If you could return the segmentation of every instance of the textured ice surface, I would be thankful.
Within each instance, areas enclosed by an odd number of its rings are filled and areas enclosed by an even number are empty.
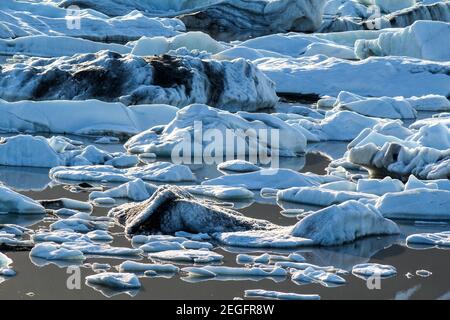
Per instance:
[[[119,273],[105,272],[100,274],[91,275],[86,277],[86,283],[94,285],[99,285],[117,289],[136,289],[142,287],[138,278],[135,274],[127,273]]]
[[[122,263],[118,266],[118,270],[121,272],[138,272],[153,271],[159,273],[178,273],[180,268],[171,264],[160,264],[142,263],[128,260]]]
[[[318,295],[312,294],[308,295],[308,294],[287,293],[275,291],[271,291],[259,289],[253,289],[251,290],[246,290],[245,293],[245,297],[254,298],[261,298],[281,300],[320,300],[320,296]]]
[[[186,272],[189,276],[194,277],[204,277],[211,278],[223,276],[240,278],[238,277],[257,277],[261,278],[268,277],[285,277],[287,274],[286,270],[276,267],[263,267],[242,268],[236,267],[214,266],[205,266],[203,267],[188,267],[180,269],[182,272]]]
[[[359,264],[354,266],[352,270],[352,273],[357,276],[361,276],[365,278],[367,278],[373,276],[386,277],[390,277],[396,275],[397,271],[395,267],[388,265],[384,265],[373,263],[368,263],[364,264]]]
[[[430,233],[414,234],[407,237],[406,242],[409,246],[419,245],[428,246],[435,246],[450,247],[450,232],[448,231],[437,233]]]
[[[75,249],[71,249],[63,248],[59,245],[49,242],[47,243],[41,243],[36,245],[30,252],[30,256],[47,260],[62,260],[77,261],[81,261],[85,260],[84,254],[80,251]]]
[[[223,260],[223,256],[217,253],[206,250],[169,250],[171,251],[166,251],[155,253],[148,254],[151,259],[165,261],[183,262],[198,263],[207,263],[220,262]]]
[[[0,184],[0,213],[10,213],[33,214],[45,214],[45,208],[35,201],[30,198],[20,194]]]

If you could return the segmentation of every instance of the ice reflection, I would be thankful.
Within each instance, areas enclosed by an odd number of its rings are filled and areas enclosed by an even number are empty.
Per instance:
[[[52,184],[48,174],[50,169],[46,168],[40,168],[18,167],[10,167],[0,166],[0,182],[1,182],[8,187],[13,189],[18,192],[23,191],[43,191],[47,188]]]

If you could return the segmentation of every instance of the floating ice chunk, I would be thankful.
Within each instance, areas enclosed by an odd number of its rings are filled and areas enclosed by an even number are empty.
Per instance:
[[[278,99],[275,92],[273,83],[249,61],[242,59],[236,59],[232,61],[203,60],[188,56],[172,56],[168,55],[147,57],[141,57],[133,55],[123,55],[110,51],[101,51],[95,54],[82,54],[54,59],[34,58],[26,59],[19,64],[5,65],[0,72],[0,83],[3,89],[0,98],[10,101],[29,100],[58,100],[62,98],[69,100],[99,99],[108,102],[121,102],[127,105],[160,103],[181,107],[194,103],[204,103],[235,112],[241,110],[253,111],[274,107]],[[97,81],[100,76],[104,82],[115,84],[107,90]],[[50,79],[54,79],[59,79],[51,86],[45,85]],[[162,77],[165,81],[161,82]]]
[[[416,275],[420,276],[421,277],[426,278],[432,275],[432,272],[431,272],[427,270],[421,269],[416,271]]]
[[[336,245],[350,242],[362,237],[374,235],[382,235],[399,234],[399,227],[392,221],[384,218],[378,210],[371,205],[365,205],[353,200],[339,205],[334,205],[311,214],[302,219],[292,230],[292,235],[305,238],[312,240],[314,244],[321,245]]]
[[[1,235],[0,233],[0,247],[1,247],[7,250],[9,249],[14,250],[30,250],[33,246],[34,245],[33,241],[27,240],[21,240],[14,237],[13,235],[5,234]]]
[[[195,233],[197,234],[187,232],[185,231],[178,231],[174,234],[178,237],[181,237],[189,239],[193,241],[207,241],[212,239],[211,236],[205,233]]]
[[[86,235],[70,231],[62,230],[58,230],[60,231],[39,232],[35,234],[32,235],[32,237],[33,241],[38,242],[52,242],[60,244],[66,242],[76,241],[81,240],[89,241],[91,239]]]
[[[413,247],[417,245],[435,247],[433,246],[442,247],[450,247],[450,231],[443,231],[445,232],[434,233],[430,233],[414,234],[407,237],[406,240],[407,245]]]
[[[97,244],[87,241],[78,240],[78,241],[69,242],[65,242],[61,245],[63,249],[64,248],[71,250],[77,250],[87,255],[105,256],[112,257],[125,257],[136,256],[140,255],[143,251],[139,249],[128,248],[122,247],[113,247],[109,245],[105,244]]]
[[[296,282],[303,283],[317,283],[321,284],[325,286],[342,285],[346,283],[346,280],[339,275],[321,270],[314,269],[313,267],[309,267],[304,270],[298,270],[292,274],[292,280]]]
[[[112,198],[104,197],[100,197],[102,198],[97,198],[93,200],[93,203],[98,206],[114,206],[116,202],[116,200]]]
[[[253,256],[245,254],[241,254],[237,255],[236,260],[237,263],[242,264],[269,264],[273,263],[277,261],[290,261],[301,262],[305,261],[305,259],[302,255],[293,253],[288,256],[271,255],[271,254],[266,253],[259,256]]]
[[[356,187],[357,187],[355,183],[354,182],[343,180],[345,181],[339,181],[327,183],[320,185],[319,188],[330,190],[339,191],[348,191],[353,192],[357,191]]]
[[[105,162],[105,165],[111,165],[118,168],[129,168],[138,165],[140,161],[139,158],[135,155],[120,155],[110,160]]]
[[[195,241],[189,240],[191,241],[186,241],[182,243],[182,246],[186,249],[191,249],[198,250],[200,249],[209,250],[213,249],[213,245],[207,242]]]
[[[125,198],[129,199],[133,201],[143,201],[149,198],[156,191],[157,187],[148,183],[146,183],[141,179],[136,179],[112,189],[102,192],[96,191],[92,192],[89,196],[90,200],[94,200],[98,198],[106,197],[117,198]]]
[[[274,267],[259,268],[255,267],[251,268],[227,267],[221,266],[205,266],[203,267],[190,267],[182,268],[181,271],[187,273],[191,277],[211,277],[230,276],[238,278],[241,277],[259,277],[263,278],[268,277],[284,277],[288,274],[285,269]]]
[[[280,261],[275,263],[276,266],[289,269],[298,270],[305,270],[309,268],[311,268],[317,270],[325,271],[329,273],[347,274],[347,272],[345,271],[332,266],[318,266],[313,264],[302,262]]]
[[[381,148],[372,143],[369,143],[362,146],[355,147],[350,150],[348,154],[348,160],[352,163],[366,167],[374,174],[381,174],[386,175],[387,172],[390,176],[403,177],[408,177],[412,174],[418,178],[423,180],[442,179],[446,179],[450,177],[449,160],[448,158],[450,154],[448,149],[442,151],[433,148],[423,147],[409,148],[397,143],[386,143]]]
[[[381,97],[385,96],[392,97],[401,96],[405,97],[420,96],[431,94],[446,96],[450,95],[448,72],[450,68],[446,62],[434,62],[402,57],[373,57],[360,61],[351,61],[327,57],[322,55],[317,55],[312,57],[290,58],[267,58],[259,59],[254,62],[268,77],[276,83],[276,93],[291,93],[301,95],[336,96],[342,91],[346,91],[363,96]],[[374,86],[367,86],[367,83],[396,83],[395,86],[378,85]],[[360,74],[366,75],[366,81],[360,81]],[[336,87],[336,83],[341,84]]]
[[[104,230],[93,230],[95,231],[88,232],[86,235],[90,240],[98,242],[109,242],[114,240],[113,236],[106,231]]]
[[[105,263],[93,263],[92,266],[92,270],[98,272],[106,271],[112,268],[111,267],[109,264]]]
[[[199,195],[207,197],[214,198],[221,200],[230,200],[253,199],[254,197],[254,193],[243,187],[221,186],[216,186],[210,185],[212,186],[202,185],[197,185],[195,186],[185,186],[182,188],[194,195]]]
[[[91,275],[86,277],[86,283],[93,285],[99,285],[119,289],[136,289],[142,287],[138,278],[135,274],[127,273],[116,273],[106,272],[104,273],[100,273],[95,275]]]
[[[0,213],[10,213],[33,214],[45,214],[45,209],[39,203],[25,196],[15,192],[8,188],[0,184]]]
[[[351,200],[358,200],[363,199],[374,200],[378,198],[377,196],[367,193],[347,191],[338,191],[330,190],[318,187],[305,187],[301,188],[292,188],[278,191],[277,196],[277,202],[283,201],[296,203],[300,203],[318,206],[327,207],[334,204],[339,204]]]
[[[50,178],[55,179],[74,181],[87,181],[110,182],[125,182],[139,178],[143,180],[161,182],[191,182],[196,180],[192,172],[187,166],[181,165],[177,165],[166,162],[158,162],[141,167],[136,167],[128,169],[118,169],[111,166],[92,166],[66,167],[57,167],[50,170]]]
[[[109,223],[102,221],[94,221],[78,218],[71,217],[69,218],[60,220],[51,224],[49,228],[53,231],[62,230],[69,230],[75,232],[86,233],[97,230],[107,230],[109,227]]]
[[[320,296],[315,294],[310,295],[293,293],[287,293],[275,291],[270,291],[259,289],[254,289],[250,290],[246,290],[245,293],[245,297],[254,298],[261,298],[281,300],[320,300]]]
[[[213,54],[217,53],[226,49],[228,47],[215,40],[205,33],[197,31],[193,31],[177,35],[171,38],[159,37],[142,37],[136,42],[132,51],[132,54],[142,56],[160,55],[167,53],[171,50],[175,50],[180,48],[184,48],[191,50],[206,51]]]
[[[157,273],[178,273],[180,268],[171,264],[157,264],[141,263],[129,260],[122,263],[118,266],[118,270],[121,272],[140,272],[153,271]]]
[[[281,156],[292,157],[305,153],[306,139],[302,133],[277,117],[269,114],[240,112],[235,114],[199,104],[192,104],[180,110],[172,122],[161,128],[152,128],[133,137],[124,145],[131,154],[154,153],[161,157],[177,157],[189,159],[194,155],[204,156],[213,158],[213,151],[222,154],[247,155],[253,152],[265,152],[269,155],[275,153]],[[220,134],[228,139],[222,139],[211,148],[211,134],[214,138]],[[235,140],[225,142],[231,138]]]
[[[366,279],[367,278],[374,276],[378,276],[384,278],[390,277],[396,275],[397,271],[395,267],[388,265],[384,265],[373,263],[367,263],[365,264],[361,264],[355,265],[352,269],[352,273],[357,276],[360,276]]]
[[[81,251],[74,249],[63,248],[59,245],[52,243],[40,243],[35,246],[30,252],[30,256],[47,260],[62,260],[79,261],[83,261],[86,259],[84,255]]]
[[[357,187],[357,192],[367,193],[376,195],[381,196],[387,193],[392,193],[399,192],[403,191],[405,187],[403,183],[399,180],[390,178],[391,177],[387,177],[381,180],[377,179],[362,179],[358,180]]]
[[[151,259],[158,260],[167,261],[197,263],[209,263],[220,262],[223,260],[223,256],[217,253],[207,250],[172,250],[170,251],[166,251],[155,253],[148,254]]]
[[[234,174],[222,176],[217,178],[205,181],[201,184],[208,186],[216,185],[233,186],[241,186],[251,190],[260,190],[266,188],[286,189],[293,187],[309,187],[316,186],[325,183],[342,180],[341,178],[330,176],[324,176],[300,173],[290,169],[265,169],[255,172],[240,174]]]
[[[25,234],[34,232],[30,229],[19,225],[11,224],[0,224],[0,234],[9,234],[14,236],[15,237],[21,237]]]
[[[404,190],[423,189],[440,189],[437,183],[433,182],[428,182],[417,179],[414,175],[411,175],[408,179],[407,184],[406,182]]]
[[[349,110],[366,116],[393,119],[414,119],[418,116],[415,110],[408,101],[401,97],[397,97],[393,98],[389,97],[373,98],[368,98],[348,92],[343,91],[338,94],[337,100],[334,106],[334,111],[345,110]]]
[[[40,133],[45,132],[52,133],[86,135],[108,135],[109,140],[115,137],[129,137],[149,128],[159,125],[164,125],[173,120],[178,108],[166,105],[140,105],[127,107],[121,103],[111,103],[94,100],[72,101],[65,100],[51,101],[30,101],[8,102],[0,100],[0,130],[7,132]],[[108,113],[108,117],[103,116]]]
[[[384,217],[397,219],[420,220],[446,220],[450,219],[450,192],[442,190],[418,189],[413,189],[398,193],[389,193],[380,198],[375,205]]]
[[[153,241],[155,242],[150,242],[143,245],[138,248],[142,250],[145,252],[151,252],[149,253],[155,252],[159,252],[173,250],[180,250],[184,249],[184,246],[177,242],[157,241]]]
[[[258,171],[262,169],[258,166],[250,162],[243,160],[231,160],[222,163],[217,166],[218,170],[224,171],[228,171],[241,173]]]
[[[274,228],[275,226],[267,221],[248,218],[233,210],[221,207],[211,202],[207,202],[196,199],[184,190],[176,186],[168,186],[161,186],[146,202],[126,204],[111,210],[109,215],[113,217],[121,224],[125,225],[127,234],[162,232],[164,234],[172,234],[178,231],[186,231],[202,233],[208,233],[229,231],[258,230]]]
[[[82,201],[66,198],[58,198],[60,199],[48,200],[42,200],[38,201],[47,209],[56,210],[62,209],[62,208],[80,211],[92,213],[93,207],[90,203]]]
[[[415,110],[420,111],[427,111],[431,112],[444,111],[450,111],[450,101],[445,96],[433,95],[426,95],[428,96],[417,97],[413,97],[406,99],[412,106]]]
[[[180,237],[176,236],[176,237],[168,235],[151,235],[147,236],[143,235],[136,235],[132,237],[132,245],[137,246],[149,243],[156,242],[176,242],[181,244],[182,243],[188,240],[188,239],[184,237]]]
[[[450,60],[450,44],[446,41],[443,42],[441,39],[450,38],[450,26],[448,23],[435,21],[416,21],[411,26],[395,31],[381,33],[378,39],[370,40],[357,40],[355,46],[355,52],[358,58],[364,59],[370,56],[407,56],[427,60],[446,61]]]
[[[11,259],[4,254],[0,252],[0,275],[2,275],[3,271],[9,269],[10,269],[10,265],[13,263],[12,259]]]

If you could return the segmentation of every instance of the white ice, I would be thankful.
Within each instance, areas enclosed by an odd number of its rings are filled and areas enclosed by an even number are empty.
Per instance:
[[[431,233],[414,234],[407,237],[406,242],[408,246],[420,245],[427,246],[450,247],[450,231],[443,231],[445,232]]]
[[[353,274],[357,276],[361,276],[365,278],[373,276],[386,277],[390,277],[397,274],[397,272],[396,268],[390,265],[383,265],[375,263],[367,263],[365,264],[360,264],[353,266],[352,271]]]
[[[0,184],[0,213],[9,213],[32,214],[45,214],[45,209],[39,203],[26,196],[20,194]]]
[[[99,285],[109,287],[115,289],[137,289],[141,287],[141,284],[138,278],[135,274],[127,273],[120,273],[104,272],[99,274],[91,275],[86,277],[86,283],[94,285]]]

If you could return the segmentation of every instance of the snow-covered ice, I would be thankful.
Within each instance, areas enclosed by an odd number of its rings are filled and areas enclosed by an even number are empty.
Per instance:
[[[171,264],[160,264],[142,263],[134,261],[126,260],[128,261],[123,262],[118,266],[118,270],[121,272],[138,272],[153,271],[159,273],[178,273],[180,269],[178,267]]]
[[[30,251],[30,256],[47,260],[67,260],[76,262],[78,261],[82,261],[86,259],[84,255],[81,251],[75,249],[71,249],[63,248],[59,245],[49,242],[43,243],[36,244],[34,248]]]
[[[104,286],[116,289],[137,289],[141,287],[141,284],[138,278],[135,274],[127,273],[119,273],[106,272],[92,275],[86,277],[86,282],[87,284]]]
[[[322,286],[327,286],[342,285],[346,283],[346,280],[340,276],[336,274],[322,270],[318,270],[311,267],[309,267],[304,270],[300,270],[296,271],[292,274],[292,280],[299,283],[318,283],[324,285]]]
[[[221,262],[224,257],[217,253],[207,250],[171,250],[155,253],[150,253],[149,257],[154,260],[167,261],[171,261],[181,263],[214,263]]]

